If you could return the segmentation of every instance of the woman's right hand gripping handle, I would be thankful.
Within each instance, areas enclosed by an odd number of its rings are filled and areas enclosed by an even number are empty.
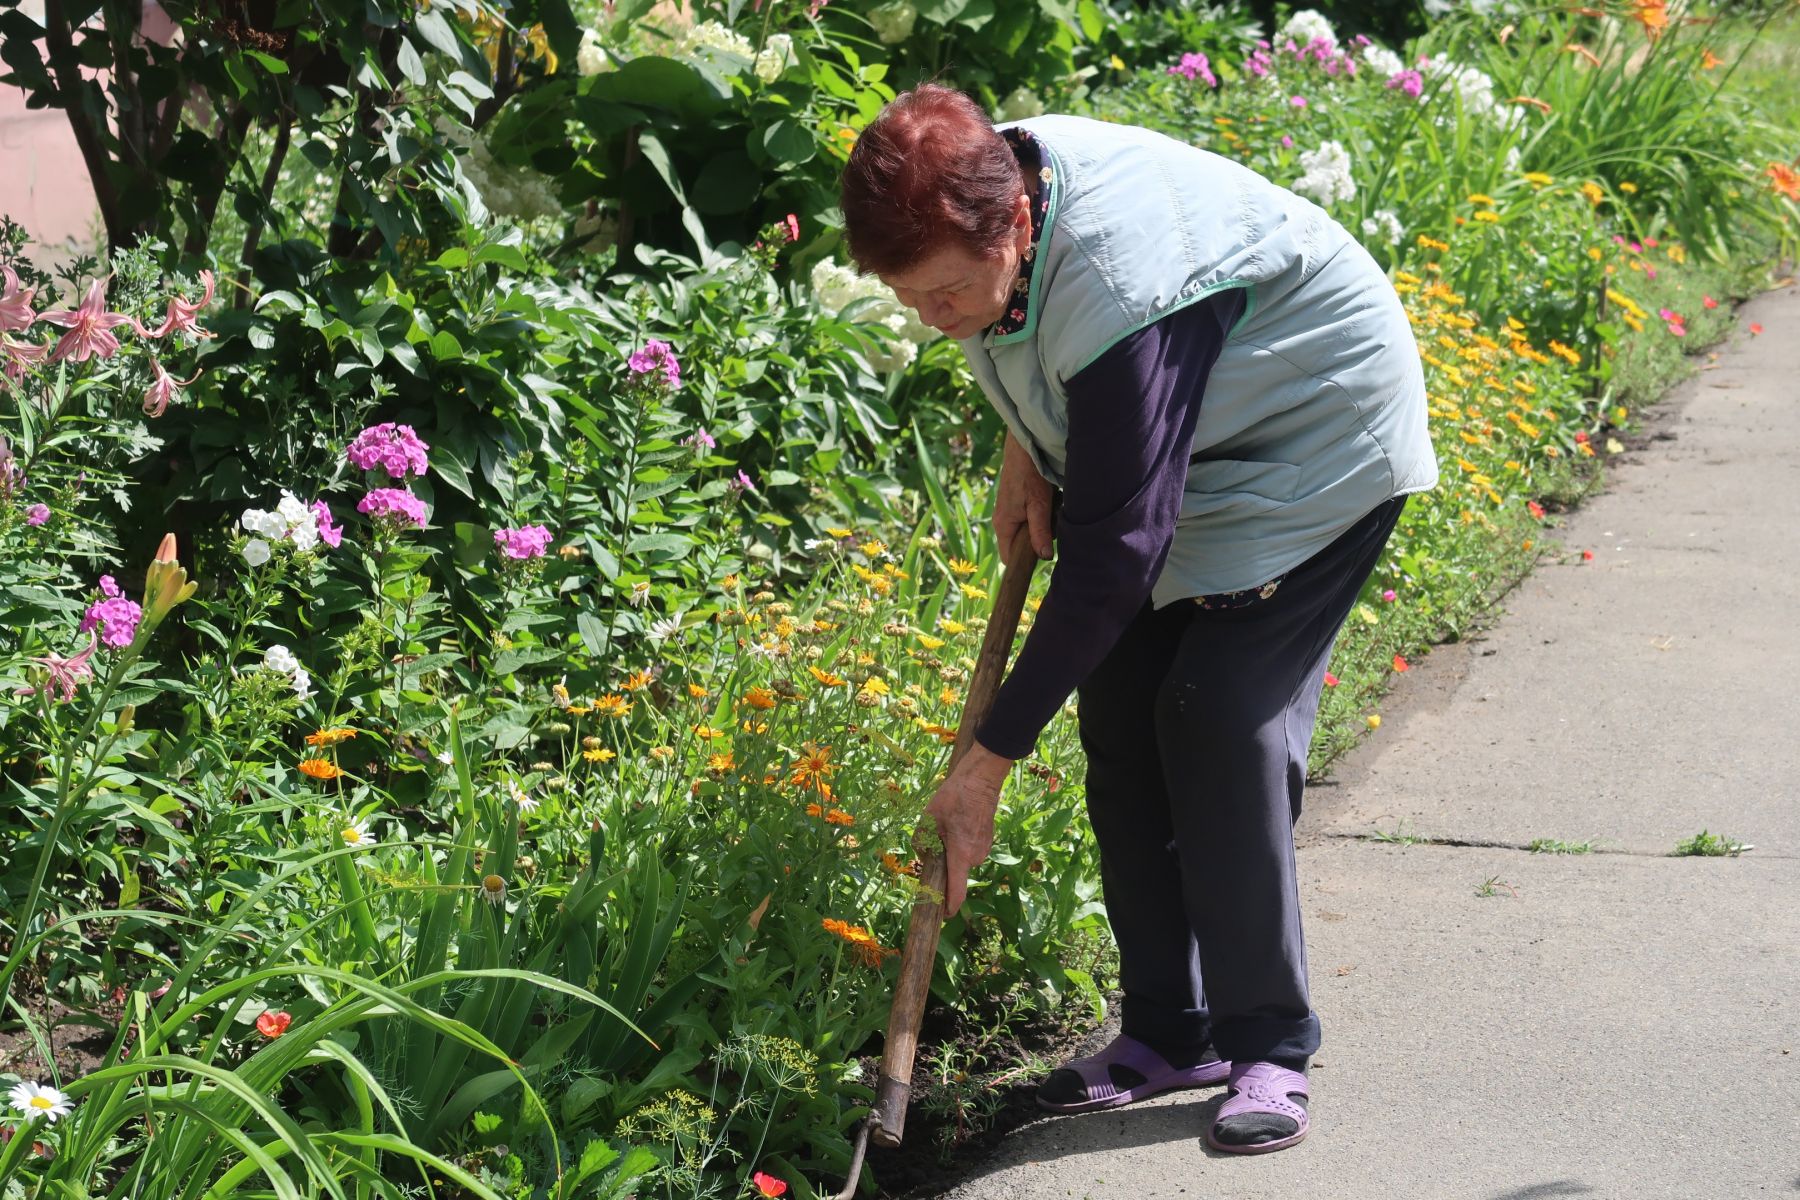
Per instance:
[[[1006,437],[997,489],[993,525],[1000,547],[1011,547],[1017,529],[1023,524],[1029,527],[1031,544],[1041,560],[1052,557],[1052,487],[1039,473],[1026,451],[1009,430]]]

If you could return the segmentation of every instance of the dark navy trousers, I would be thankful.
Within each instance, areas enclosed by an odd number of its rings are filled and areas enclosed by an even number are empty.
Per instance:
[[[1309,748],[1332,644],[1387,543],[1404,503],[1404,496],[1380,506],[1310,560],[1285,575],[1273,595],[1240,608],[1203,609],[1191,600],[1142,611],[1079,690],[1079,730],[1088,761],[1087,805],[1101,854],[1105,903],[1120,954],[1123,1032],[1155,1046],[1182,1050],[1210,1041],[1222,1059],[1237,1061],[1268,1060],[1301,1070],[1320,1043],[1320,1024],[1310,1004],[1292,829],[1300,814]]]

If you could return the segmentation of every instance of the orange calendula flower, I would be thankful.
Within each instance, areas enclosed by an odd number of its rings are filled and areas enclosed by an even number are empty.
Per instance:
[[[340,768],[329,760],[320,758],[306,758],[297,763],[297,769],[303,774],[322,781],[335,779],[345,774]]]
[[[790,782],[796,786],[823,790],[826,780],[837,771],[837,766],[830,761],[831,748],[806,741],[802,746],[803,754],[791,767]]]
[[[853,816],[840,809],[834,808],[825,811],[824,818],[828,824],[846,827],[852,826],[855,822]]]
[[[616,718],[622,718],[629,714],[633,707],[632,703],[628,701],[621,695],[609,693],[600,697],[594,702],[593,711],[600,715]]]
[[[728,750],[723,752],[711,754],[707,760],[707,769],[712,772],[721,774],[735,768],[734,754]]]
[[[904,862],[893,852],[887,852],[882,855],[882,863],[885,869],[896,875],[916,876],[918,869],[917,861]]]
[[[708,689],[698,684],[690,682],[687,686],[687,690],[690,697],[697,699],[704,698],[709,695]]]
[[[651,683],[652,677],[648,670],[640,670],[629,676],[620,686],[623,691],[630,692],[642,689]]]
[[[724,736],[723,731],[703,724],[699,724],[693,727],[692,731],[699,740],[708,741]]]
[[[845,686],[846,680],[828,672],[821,670],[815,666],[809,666],[809,671],[820,684],[828,688],[835,688]]]
[[[1800,174],[1792,167],[1782,163],[1770,162],[1765,172],[1770,179],[1772,188],[1778,193],[1792,200],[1800,201]]]
[[[335,728],[331,729],[322,729],[306,736],[304,740],[308,746],[319,747],[328,747],[358,736],[358,731],[352,728]]]
[[[848,943],[855,957],[866,966],[879,967],[884,959],[898,951],[882,947],[877,939],[866,928],[826,917],[821,923],[825,931]]]
[[[753,687],[746,692],[743,698],[744,702],[754,709],[763,710],[773,709],[776,705],[776,698],[773,692],[769,689],[761,687]]]
[[[1592,181],[1587,181],[1582,184],[1579,189],[1592,205],[1599,206],[1605,199],[1605,192],[1598,184]]]

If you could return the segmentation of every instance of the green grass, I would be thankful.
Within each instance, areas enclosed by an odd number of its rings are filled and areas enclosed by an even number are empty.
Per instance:
[[[1516,886],[1497,875],[1489,877],[1476,887],[1475,894],[1478,898],[1488,898],[1505,895],[1516,899],[1519,894]]]
[[[1672,856],[1683,857],[1692,856],[1713,857],[1736,856],[1754,847],[1730,837],[1711,833],[1704,829],[1695,835],[1679,842],[1673,851]]]
[[[1549,838],[1538,838],[1530,842],[1527,847],[1530,852],[1535,853],[1569,855],[1583,855],[1593,853],[1596,847],[1593,841],[1572,842]]]
[[[1374,830],[1368,836],[1368,840],[1381,843],[1405,846],[1430,844],[1435,840],[1428,836],[1410,833],[1405,830],[1405,823],[1401,822],[1397,828],[1391,831]]]

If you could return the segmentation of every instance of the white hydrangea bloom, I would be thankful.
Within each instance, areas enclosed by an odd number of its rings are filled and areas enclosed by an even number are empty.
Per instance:
[[[1372,43],[1363,48],[1362,57],[1365,64],[1369,66],[1380,81],[1384,82],[1394,74],[1406,68],[1404,62],[1397,53],[1385,47]]]
[[[580,75],[589,76],[614,69],[613,62],[603,46],[600,36],[595,30],[588,29],[583,31],[582,39],[577,54],[577,68]]]
[[[268,562],[272,553],[270,543],[260,538],[250,538],[242,549],[242,555],[248,565],[252,567],[258,567]]]
[[[905,41],[912,34],[918,13],[916,7],[905,0],[891,0],[870,10],[866,15],[878,38],[882,43],[891,45]]]
[[[1312,197],[1323,205],[1355,199],[1356,185],[1352,176],[1349,156],[1344,146],[1334,139],[1323,143],[1315,150],[1302,153],[1299,158],[1304,171],[1302,178],[1291,186],[1293,191]]]
[[[1390,209],[1381,209],[1376,211],[1362,222],[1362,232],[1366,238],[1379,238],[1390,245],[1398,245],[1404,237],[1404,229],[1395,211]]]
[[[266,669],[290,676],[301,669],[299,662],[288,648],[282,645],[272,645],[266,650],[263,665]]]
[[[937,331],[919,321],[913,310],[901,306],[891,290],[873,276],[866,276],[830,260],[821,260],[813,266],[810,278],[816,301],[822,309],[835,315],[858,300],[871,299],[882,301],[861,315],[860,320],[883,325],[900,339],[889,346],[873,348],[869,354],[870,364],[880,371],[902,370],[916,358],[919,346],[938,338]]]
[[[1318,11],[1309,9],[1296,12],[1281,29],[1276,38],[1277,43],[1290,38],[1303,48],[1316,39],[1325,38],[1334,49],[1338,44],[1335,32],[1329,20]]]
[[[755,58],[754,73],[765,82],[772,82],[779,78],[786,69],[797,61],[791,36],[785,33],[775,33],[768,37],[761,52]]]
[[[676,37],[674,52],[683,55],[692,54],[701,50],[718,51],[748,59],[755,57],[754,47],[749,39],[717,21],[706,21],[692,25]]]
[[[1002,101],[998,111],[999,118],[1003,121],[1016,121],[1038,116],[1045,112],[1045,107],[1040,97],[1034,92],[1023,86],[1019,86]]]

